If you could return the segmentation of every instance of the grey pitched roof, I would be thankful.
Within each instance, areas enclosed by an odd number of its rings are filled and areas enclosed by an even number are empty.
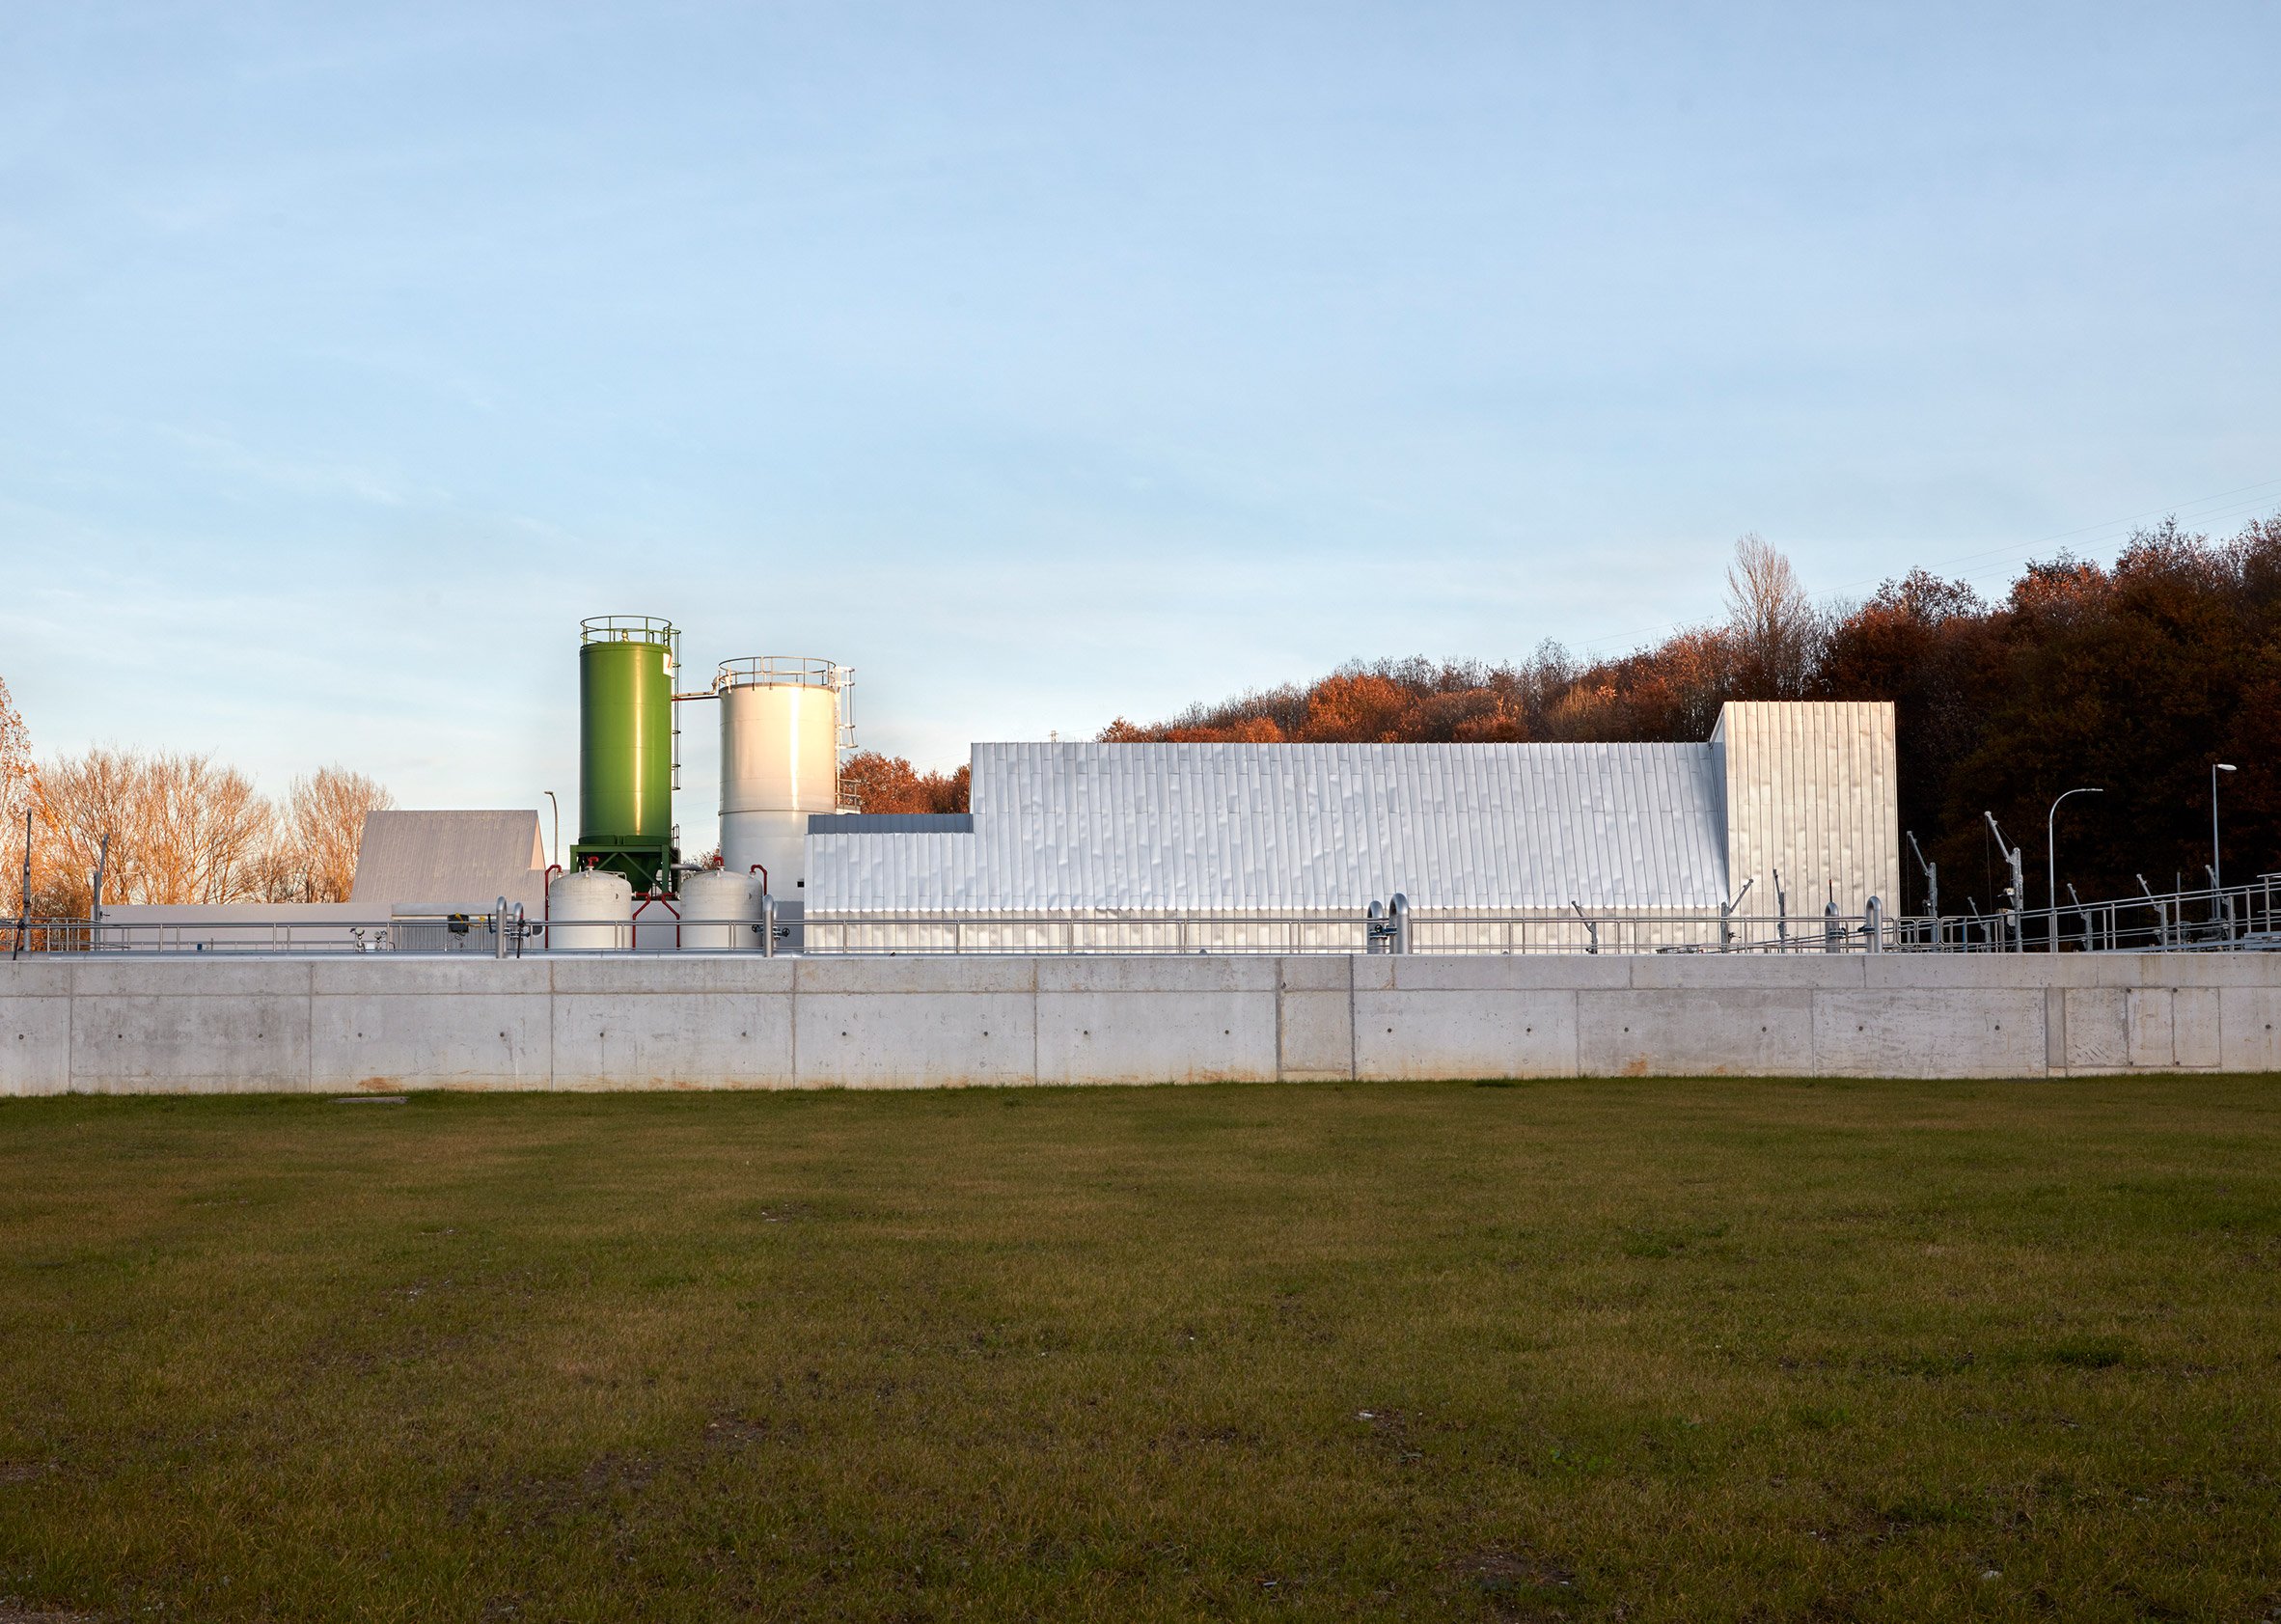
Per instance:
[[[1725,895],[1725,843],[1718,762],[1709,744],[978,744],[973,749],[973,833],[811,834],[808,905],[811,914],[957,911],[1355,909],[1402,890],[1420,909],[1563,908],[1572,897],[1590,907],[1715,909]]]
[[[376,908],[382,918],[390,905],[401,903],[486,903],[503,895],[535,914],[543,901],[545,858],[536,811],[398,811],[369,812],[362,833],[352,901],[361,907]]]

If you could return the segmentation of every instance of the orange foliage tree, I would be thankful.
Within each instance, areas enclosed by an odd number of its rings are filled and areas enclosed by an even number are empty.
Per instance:
[[[1686,629],[1649,648],[1588,663],[1549,643],[1516,665],[1407,659],[1350,664],[1316,681],[1253,691],[1150,725],[1119,718],[1099,735],[1104,741],[1611,741],[1704,739],[1726,700],[1809,698],[1889,700],[1898,709],[1901,821],[1941,866],[1943,907],[1992,906],[2005,878],[1981,814],[1989,810],[2040,867],[2046,811],[2060,789],[2096,784],[2105,794],[2070,803],[2059,849],[2063,873],[2086,897],[2130,894],[2140,873],[2157,887],[2202,883],[2210,854],[2209,763],[2221,757],[2241,769],[2222,784],[2227,878],[2238,881],[2281,866],[2281,517],[2219,542],[2168,525],[2134,536],[2110,570],[2067,556],[2027,565],[2000,603],[1986,603],[1968,585],[1917,570],[1887,582],[1863,603],[1817,609],[1781,555],[1753,537],[1739,543],[1724,621]],[[1913,873],[1904,906],[1922,905]]]
[[[971,767],[962,765],[950,773],[919,772],[907,758],[864,750],[851,756],[841,768],[841,789],[852,791],[862,812],[879,813],[934,813],[967,811]]]

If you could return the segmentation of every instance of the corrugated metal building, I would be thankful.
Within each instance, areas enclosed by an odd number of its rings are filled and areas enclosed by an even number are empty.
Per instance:
[[[1081,948],[1359,948],[1368,903],[1407,895],[1422,947],[1587,946],[1586,919],[1639,945],[1700,941],[1699,923],[1755,881],[1748,907],[1774,913],[1773,870],[1780,869],[1794,916],[1818,915],[1827,899],[1853,915],[1874,895],[1892,907],[1900,895],[1892,707],[1887,703],[1729,703],[1710,740],[1699,744],[976,744],[972,753],[971,816],[949,820],[814,817],[810,824],[805,925],[811,950]]]
[[[368,813],[362,829],[352,900],[371,917],[386,918],[392,908],[426,906],[438,909],[488,905],[501,895],[536,918],[544,905],[547,860],[536,812],[516,810],[387,810]]]

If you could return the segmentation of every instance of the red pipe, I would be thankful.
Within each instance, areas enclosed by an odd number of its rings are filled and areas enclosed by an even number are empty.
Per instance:
[[[653,891],[646,895],[644,900],[635,910],[633,916],[634,945],[638,947],[638,928],[642,913],[653,902],[662,903],[675,919],[675,951],[681,950],[680,923],[681,916],[663,892]]]
[[[551,951],[551,891],[552,877],[565,872],[560,864],[550,864],[546,871],[547,878],[542,886],[542,933],[547,937],[547,947]]]

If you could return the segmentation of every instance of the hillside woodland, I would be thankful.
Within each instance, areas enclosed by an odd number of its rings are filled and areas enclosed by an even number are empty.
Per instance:
[[[2065,555],[2026,565],[1998,602],[1921,569],[1888,581],[1858,604],[1817,605],[1783,556],[1754,537],[1738,543],[1724,617],[1620,657],[1587,661],[1550,642],[1516,663],[1388,659],[1352,663],[1317,680],[1246,693],[1148,724],[1117,719],[1098,735],[1104,742],[1693,741],[1707,737],[1724,701],[1762,699],[1891,700],[1898,708],[1901,821],[1940,867],[1944,910],[1994,907],[2005,870],[1982,814],[1991,811],[2040,874],[2049,801],[2076,784],[2103,789],[2064,808],[2059,843],[2062,873],[2087,899],[2202,882],[2211,854],[2211,763],[2238,765],[2220,784],[2226,876],[2237,883],[2281,866],[2281,516],[2217,540],[2169,524],[2135,535],[2109,568]],[[34,912],[78,916],[104,834],[112,836],[104,894],[110,901],[330,900],[347,896],[364,812],[393,804],[379,784],[338,766],[312,773],[272,803],[238,772],[206,757],[96,749],[35,765],[24,727],[0,684],[0,808],[10,831],[0,895],[15,909],[24,808],[35,808]],[[871,812],[958,812],[968,807],[968,769],[922,773],[904,758],[865,751],[846,763],[845,780]],[[1922,907],[1922,883],[1910,864],[1902,907]]]
[[[2109,568],[2064,555],[2026,566],[1998,602],[1921,569],[1888,581],[1861,603],[1817,606],[1781,555],[1753,537],[1738,544],[1724,620],[1681,630],[1650,647],[1588,662],[1549,642],[1519,663],[1389,659],[1352,663],[1317,680],[1237,695],[1155,723],[1112,722],[1103,741],[1691,741],[1706,738],[1727,699],[1892,700],[1898,710],[1901,819],[1941,869],[1943,910],[1993,906],[2005,871],[1982,814],[1990,811],[2041,874],[2050,798],[2080,784],[2105,792],[2070,801],[2060,813],[2060,867],[2085,897],[2134,894],[2139,873],[2158,889],[2202,882],[2211,852],[2210,763],[2239,765],[2220,784],[2226,875],[2235,882],[2281,866],[2281,516],[2219,540],[2166,525],[2135,535]],[[962,810],[966,775],[921,775],[895,757],[870,757],[864,767],[867,810]],[[1922,884],[1910,863],[1904,907],[1922,907]]]

